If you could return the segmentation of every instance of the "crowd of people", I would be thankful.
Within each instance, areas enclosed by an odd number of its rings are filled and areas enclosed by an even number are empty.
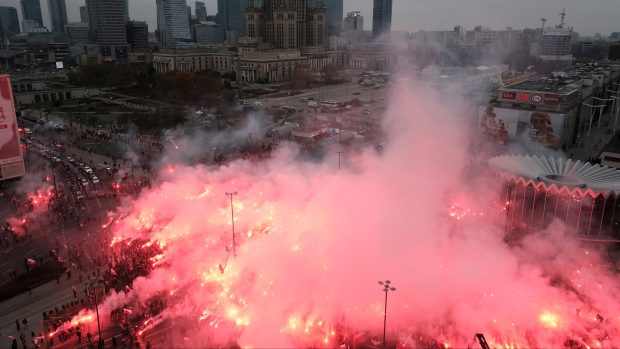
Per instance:
[[[62,151],[62,164],[55,166],[55,174],[43,178],[48,185],[56,184],[45,201],[46,208],[45,213],[47,221],[54,224],[38,230],[55,231],[61,225],[68,227],[74,222],[83,234],[83,238],[72,237],[69,242],[58,234],[54,237],[44,234],[46,244],[50,245],[49,256],[65,267],[66,279],[71,280],[73,297],[71,301],[53,306],[40,315],[44,325],[40,331],[33,331],[19,321],[13,347],[20,343],[23,348],[39,348],[43,339],[49,346],[70,341],[84,342],[92,346],[97,337],[82,325],[68,326],[66,322],[81,311],[94,308],[93,288],[103,288],[106,295],[113,290],[117,292],[129,292],[132,282],[138,277],[148,275],[154,268],[154,256],[163,253],[158,244],[145,241],[136,241],[115,244],[109,249],[111,238],[103,217],[84,213],[72,198],[71,191],[63,186],[64,180],[76,174],[72,167],[64,165],[65,157],[71,157],[78,163],[88,161],[79,157],[79,152],[64,152],[64,145],[79,139],[91,138],[104,141],[121,141],[122,136],[101,132],[95,128],[74,127],[64,127],[59,137],[51,135],[52,147],[60,145],[55,151]],[[163,311],[166,297],[162,293],[138,305],[133,305],[133,313],[125,306],[113,310],[109,315],[114,325],[118,326],[123,335],[113,339],[114,343],[124,347],[144,346],[139,334],[144,327],[144,321],[153,318]],[[137,194],[144,188],[151,186],[151,177],[146,171],[135,178],[128,170],[119,180],[117,171],[99,175],[101,182],[110,184],[116,193]],[[258,142],[244,147],[235,148],[234,156],[252,160],[268,157],[275,144]],[[24,215],[31,212],[36,207],[31,199],[1,192],[0,202],[10,203],[12,210]],[[36,229],[29,233],[25,225],[21,228],[26,234],[17,234],[15,224],[6,223],[0,230],[0,247],[19,238],[32,236]],[[163,150],[162,140],[149,136],[138,136],[133,140],[126,140],[144,151]],[[221,151],[210,158],[210,151],[203,159],[205,163],[227,161],[228,157]],[[27,273],[34,263],[38,265],[43,264],[41,257],[30,256],[23,259]],[[113,165],[127,166],[128,159],[112,159]],[[59,285],[64,275],[55,279]],[[112,183],[120,184],[115,191]],[[56,175],[55,181],[48,178]],[[93,149],[85,149],[90,153]]]
[[[72,286],[72,300],[44,311],[41,318],[44,327],[36,331],[28,327],[26,319],[16,321],[17,336],[13,340],[12,348],[18,348],[19,340],[23,349],[40,348],[44,339],[48,347],[69,342],[83,343],[90,348],[95,348],[97,339],[90,326],[83,324],[69,325],[69,321],[85,309],[93,310],[97,302],[100,306],[108,293],[113,290],[117,292],[130,292],[130,286],[137,277],[147,275],[153,268],[152,257],[162,252],[158,244],[149,244],[145,241],[135,241],[130,244],[125,243],[115,244],[113,248],[101,248],[101,246],[109,246],[109,231],[102,229],[99,233],[88,236],[66,248],[66,254],[61,255],[56,249],[50,249],[49,256],[66,267],[66,280],[72,280],[76,274],[80,281]],[[112,338],[113,348],[144,348],[149,346],[140,338],[140,325],[146,320],[159,314],[165,308],[165,294],[158,294],[137,306],[135,312],[125,305],[109,312],[111,323],[120,330],[120,334]],[[56,281],[59,285],[64,277],[58,277]],[[96,289],[102,289],[103,293],[96,294]],[[26,259],[24,265],[29,265]]]

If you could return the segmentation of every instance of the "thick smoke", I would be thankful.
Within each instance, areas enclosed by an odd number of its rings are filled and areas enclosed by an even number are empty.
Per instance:
[[[567,340],[605,346],[620,345],[615,334],[620,309],[614,297],[620,286],[594,251],[586,249],[563,232],[563,227],[556,224],[512,247],[504,243],[500,207],[490,200],[498,182],[470,167],[467,125],[461,115],[464,105],[455,99],[447,101],[431,89],[403,79],[394,85],[384,126],[390,140],[381,156],[371,150],[348,156],[348,166],[340,171],[332,163],[297,162],[298,151],[294,145],[282,146],[270,159],[258,164],[240,160],[218,168],[177,166],[161,171],[161,182],[121,210],[122,218],[112,225],[116,244],[137,244],[145,239],[160,246],[164,252],[153,259],[156,268],[147,276],[136,279],[128,296],[136,305],[161,292],[168,294],[167,308],[160,317],[193,322],[207,339],[224,344],[232,342],[251,347],[332,347],[343,341],[353,343],[367,332],[378,339],[382,330],[384,293],[376,281],[390,279],[397,290],[390,294],[388,309],[388,338],[419,347],[428,338],[443,346],[467,347],[475,333],[484,333],[491,344],[542,347],[562,347]],[[233,199],[237,257],[233,255],[230,199],[226,192],[237,191]],[[108,309],[117,308],[120,299],[116,296],[107,304]],[[460,212],[451,214],[455,201]],[[183,148],[195,146],[181,141]]]
[[[201,129],[176,129],[166,131],[163,136],[164,142],[167,146],[159,161],[159,167],[164,167],[171,164],[181,164],[201,162],[212,162],[216,155],[225,155],[238,154],[242,148],[262,142],[265,132],[269,127],[274,125],[273,120],[262,111],[252,112],[248,117],[233,128],[229,128],[225,121],[212,118],[206,119],[212,124],[220,124],[222,131],[205,131]]]

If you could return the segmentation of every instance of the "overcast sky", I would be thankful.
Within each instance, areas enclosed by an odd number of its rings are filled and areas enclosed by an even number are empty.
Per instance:
[[[582,35],[591,35],[598,32],[604,35],[620,30],[620,0],[393,0],[393,30],[416,31],[421,30],[450,30],[456,25],[463,25],[468,30],[479,24],[488,26],[494,29],[504,29],[511,25],[514,29],[540,26],[540,17],[548,18],[547,25],[559,23],[560,18],[558,14],[565,7],[567,12],[566,23]],[[156,17],[155,0],[129,0],[129,10],[131,19],[148,21],[150,32],[156,29]],[[372,0],[344,0],[344,13],[355,10],[361,11],[365,19],[364,23],[366,31],[372,28]],[[79,12],[78,7],[84,5],[84,0],[66,0],[69,21],[79,21]],[[17,7],[21,22],[21,12],[19,0],[0,0],[0,4]],[[217,0],[206,0],[208,14],[216,14]],[[47,0],[41,0],[44,19],[46,26],[50,27],[47,9]],[[194,8],[194,0],[187,0],[190,5]]]

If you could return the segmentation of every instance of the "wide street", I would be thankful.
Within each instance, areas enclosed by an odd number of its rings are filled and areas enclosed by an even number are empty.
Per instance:
[[[252,105],[259,101],[264,107],[277,107],[288,106],[295,107],[298,111],[311,109],[308,104],[308,101],[302,101],[301,98],[312,99],[320,104],[320,101],[329,100],[344,103],[354,99],[358,99],[363,102],[368,102],[384,96],[386,88],[384,84],[377,88],[373,87],[365,87],[355,83],[346,83],[342,84],[299,90],[302,92],[296,95],[268,98],[259,98],[249,99]]]

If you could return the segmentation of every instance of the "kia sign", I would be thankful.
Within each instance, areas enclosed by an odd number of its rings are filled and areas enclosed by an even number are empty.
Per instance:
[[[11,87],[10,80],[8,75],[0,75],[0,180],[24,176],[25,172],[19,139],[18,129]]]
[[[532,95],[531,97],[531,101],[534,103],[538,103],[542,102],[543,99],[542,96],[538,95]]]

